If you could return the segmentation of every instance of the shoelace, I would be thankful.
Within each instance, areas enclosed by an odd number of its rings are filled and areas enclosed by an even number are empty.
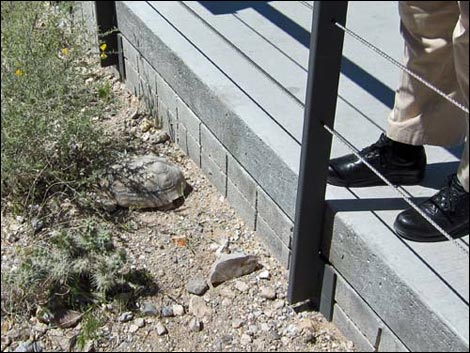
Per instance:
[[[378,141],[367,147],[366,147],[359,152],[359,154],[365,158],[371,158],[377,155],[379,155],[380,159],[380,164],[383,166],[388,159],[389,152],[387,148],[391,145],[390,144],[386,137],[384,133],[382,133]]]
[[[361,155],[365,155],[369,153],[378,149],[380,150],[388,145],[388,142],[385,136],[386,135],[382,133],[378,141],[367,147],[366,147],[359,152]]]

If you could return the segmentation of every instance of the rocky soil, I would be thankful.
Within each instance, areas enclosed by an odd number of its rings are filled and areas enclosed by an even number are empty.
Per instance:
[[[126,250],[131,268],[148,270],[156,285],[156,292],[140,298],[134,310],[124,309],[115,303],[104,305],[96,315],[97,326],[91,339],[86,342],[84,351],[332,351],[354,351],[353,343],[346,340],[336,328],[316,312],[295,312],[286,301],[288,273],[247,228],[226,201],[209,182],[198,168],[164,133],[153,126],[152,119],[139,108],[139,103],[109,71],[103,70],[99,72],[113,82],[113,91],[118,95],[120,102],[111,105],[95,122],[106,125],[108,131],[142,153],[154,153],[167,158],[182,169],[187,181],[194,188],[179,208],[169,211],[121,211],[126,221],[114,230],[114,242]],[[63,329],[44,324],[34,317],[29,320],[15,320],[2,314],[1,333],[1,351],[77,351],[77,334],[83,330],[84,323],[80,322],[72,328]],[[251,273],[226,281],[215,287],[208,286],[208,278],[213,264],[217,259],[235,253],[255,255],[260,266]],[[21,217],[3,217],[1,242],[2,270],[15,265],[17,260],[16,252],[32,239],[20,236],[24,221]]]

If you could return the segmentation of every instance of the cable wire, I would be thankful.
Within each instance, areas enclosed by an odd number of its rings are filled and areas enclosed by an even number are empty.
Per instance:
[[[385,183],[396,191],[409,205],[425,219],[433,226],[443,235],[468,256],[470,251],[464,247],[453,238],[440,226],[419,208],[403,190],[394,185],[387,179],[375,168],[366,160],[360,155],[358,150],[346,139],[338,132],[331,128],[325,124],[323,124],[324,128],[331,134],[337,138],[352,151],[353,154],[370,169]]]
[[[417,74],[413,72],[406,67],[402,64],[390,56],[356,33],[342,25],[337,22],[334,22],[335,25],[360,42],[370,49],[384,58],[410,75],[430,89],[438,94],[456,106],[467,114],[469,114],[469,109],[445,93],[428,82]]]

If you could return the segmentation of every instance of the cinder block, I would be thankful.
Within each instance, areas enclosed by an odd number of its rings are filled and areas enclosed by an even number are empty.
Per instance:
[[[126,37],[121,34],[119,34],[122,40],[122,47],[124,58],[128,60],[131,64],[136,72],[140,74],[140,70],[142,63],[141,64],[142,59],[142,56],[137,50],[129,41]]]
[[[290,248],[293,232],[294,224],[290,219],[272,199],[258,186],[257,195],[258,193],[257,210],[260,216],[266,221],[281,240]]]
[[[341,275],[337,274],[336,292],[335,299],[336,301],[346,313],[367,340],[373,344],[377,341],[379,331],[384,325],[382,321],[355,291],[345,280]]]
[[[220,169],[218,165],[210,158],[208,154],[201,150],[201,168],[208,178],[224,197],[226,197],[226,175],[224,171]]]
[[[178,125],[177,127],[177,122],[176,117],[160,99],[160,97],[158,97],[158,115],[162,125],[162,129],[166,131],[169,135],[172,141],[176,141],[177,131]]]
[[[136,70],[130,62],[126,59],[125,61],[126,75],[126,85],[127,87],[135,96],[140,97],[142,93],[142,91],[140,79],[138,74]]]
[[[336,272],[332,266],[325,264],[323,274],[321,289],[321,295],[320,300],[319,311],[328,321],[332,321],[333,310],[333,306],[335,301],[335,297],[337,278]]]
[[[187,155],[190,153],[188,153],[187,138],[187,133],[186,129],[183,125],[179,125],[178,128],[178,133],[177,133],[175,141],[179,146],[183,152]]]
[[[221,169],[226,173],[227,167],[226,163],[227,155],[226,151],[224,147],[213,134],[209,131],[205,125],[200,125],[201,133],[201,139],[202,153],[208,155],[219,167]]]
[[[178,120],[180,124],[183,124],[196,142],[200,145],[200,131],[201,121],[190,109],[182,100],[178,98],[177,101]]]
[[[385,327],[382,332],[380,343],[378,349],[379,352],[408,352],[410,351],[392,331]]]
[[[250,203],[243,195],[235,185],[229,180],[227,180],[227,199],[232,207],[236,210],[238,214],[243,220],[246,226],[247,226],[252,230],[256,230],[256,210],[253,203]]]
[[[140,62],[142,64],[139,68],[139,73],[142,78],[148,83],[151,88],[153,92],[157,93],[157,78],[159,75],[153,68],[145,58],[142,58]]]
[[[201,147],[199,143],[192,136],[188,131],[186,135],[187,139],[186,144],[187,145],[188,155],[197,165],[199,167],[201,167]],[[178,121],[178,128],[181,128],[182,124]]]
[[[239,191],[244,197],[252,206],[252,207],[256,208],[256,192],[257,186],[256,182],[245,170],[238,162],[237,160],[230,155],[228,155],[227,165],[227,175],[229,180],[236,186]]]
[[[346,281],[342,276],[337,273],[336,292],[335,299],[338,304],[366,339],[374,345],[379,342],[378,351],[391,352],[405,352],[409,351],[406,347],[369,306]]]
[[[186,129],[186,127],[178,122],[178,133],[176,139],[177,143],[186,155],[190,157],[196,164],[199,167],[201,167],[201,159],[200,146]]]
[[[158,107],[157,98],[155,92],[148,83],[148,81],[143,78],[139,73],[138,76],[140,83],[140,100],[145,106],[152,115],[157,112],[157,105]]]
[[[158,99],[156,95],[147,82],[146,81],[143,85],[143,95],[141,98],[141,100],[144,104],[149,113],[152,117],[157,128],[162,128],[162,123],[158,116]]]
[[[286,269],[289,267],[289,264],[291,253],[290,249],[280,240],[276,234],[270,227],[263,218],[258,215],[256,223],[256,234],[268,248],[270,251],[271,255],[275,257]]]
[[[352,341],[353,341],[358,351],[363,352],[371,352],[375,351],[373,345],[364,337],[360,331],[349,318],[344,312],[339,305],[335,304],[333,312],[333,322],[342,333],[346,337]]]
[[[157,75],[156,78],[157,91],[156,91],[159,98],[165,105],[173,115],[177,116],[177,102],[178,98],[176,94],[172,88],[168,84],[160,75]]]
[[[423,294],[415,290],[387,263],[385,259],[377,255],[367,242],[347,223],[338,217],[334,225],[333,236],[329,253],[329,259],[331,263],[349,282],[374,311],[411,351],[453,351],[468,350],[468,343],[461,339],[451,327],[428,306],[422,298]]]

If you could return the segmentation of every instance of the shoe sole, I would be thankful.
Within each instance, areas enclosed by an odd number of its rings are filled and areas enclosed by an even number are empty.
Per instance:
[[[364,187],[379,186],[388,185],[384,181],[380,179],[376,179],[372,181],[370,180],[364,180],[352,182],[347,182],[342,179],[337,178],[333,177],[328,177],[327,182],[332,185],[336,186],[345,187]],[[400,177],[388,177],[390,182],[395,185],[414,185],[418,184],[422,181],[423,177],[410,176],[406,177],[402,176]]]
[[[398,226],[396,222],[394,224],[394,228],[396,232],[400,237],[411,241],[420,242],[437,242],[449,240],[444,235],[440,233],[433,235],[426,234],[425,238],[420,234],[407,232],[403,230]],[[461,226],[452,232],[448,232],[450,236],[454,239],[462,237],[469,234],[469,222]]]

